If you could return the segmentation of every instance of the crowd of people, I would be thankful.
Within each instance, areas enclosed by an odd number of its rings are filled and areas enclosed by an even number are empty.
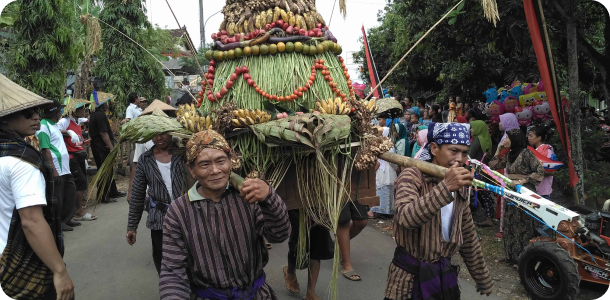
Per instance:
[[[425,146],[431,142],[430,137],[433,133],[429,128],[430,124],[449,123],[465,124],[469,127],[471,143],[469,149],[468,157],[484,163],[513,179],[513,184],[520,184],[529,188],[549,200],[552,192],[553,176],[546,174],[541,164],[532,152],[526,148],[530,146],[543,155],[549,158],[554,158],[554,149],[547,142],[551,128],[547,126],[521,126],[514,113],[505,113],[499,117],[500,123],[491,122],[480,103],[470,103],[462,100],[461,96],[449,97],[446,104],[427,103],[425,99],[414,100],[410,95],[400,101],[404,112],[403,116],[394,119],[381,117],[373,122],[383,128],[383,135],[392,137],[395,147],[390,151],[419,160],[425,152]],[[379,159],[376,169],[377,194],[380,198],[380,205],[369,209],[369,217],[392,218],[396,210],[394,182],[402,170],[397,166]],[[486,191],[478,191],[474,202],[479,204],[470,208],[474,211],[480,208],[484,210],[486,219],[476,224],[482,227],[490,227],[494,225],[493,221],[499,219],[501,226],[503,220],[504,202],[502,198]],[[592,113],[585,116],[587,126],[596,122]],[[496,236],[502,238],[502,226]]]
[[[470,188],[474,175],[463,166],[471,159],[476,159],[512,178],[512,185],[522,185],[549,199],[552,192],[552,176],[548,176],[528,145],[547,157],[553,157],[553,147],[545,143],[548,133],[548,127],[522,128],[513,113],[501,114],[499,124],[488,123],[483,113],[457,97],[449,99],[448,105],[428,104],[422,99],[415,101],[408,97],[403,100],[404,114],[398,118],[378,118],[379,135],[393,139],[394,146],[390,151],[448,168],[444,180],[425,175],[416,168],[403,168],[381,159],[375,165],[377,194],[381,200],[379,206],[369,208],[354,201],[345,206],[339,218],[336,238],[341,255],[342,275],[350,281],[362,280],[350,258],[350,241],[362,231],[370,217],[393,218],[396,247],[388,272],[385,299],[420,299],[422,294],[442,293],[448,300],[458,298],[457,269],[451,265],[450,258],[459,251],[481,294],[489,295],[494,287],[477,238],[476,226],[493,226],[496,219],[502,220],[504,205],[496,203],[502,200],[489,192],[477,191],[476,196],[485,214],[486,220],[474,224]],[[289,209],[268,183],[257,179],[246,180],[241,191],[230,184],[232,149],[223,136],[209,129],[193,135],[185,145],[185,155],[169,150],[185,142],[162,133],[145,144],[136,144],[128,193],[119,192],[114,181],[98,182],[98,197],[104,203],[111,203],[126,195],[129,203],[126,233],[127,244],[133,245],[136,241],[138,226],[145,210],[148,214],[145,225],[150,231],[153,261],[158,274],[160,299],[278,299],[273,290],[265,281],[264,268],[268,261],[271,244],[289,240],[288,264],[284,268],[285,286],[290,292],[300,293],[296,272],[300,269],[308,269],[307,291],[304,299],[319,299],[315,292],[321,261],[334,259],[334,242],[329,231],[321,226],[308,227],[307,261],[303,263],[297,260],[302,211]],[[109,106],[106,99],[94,103],[78,105],[72,113],[62,116],[63,105],[56,101],[47,105],[0,113],[0,183],[3,187],[0,191],[0,245],[4,246],[0,264],[0,280],[6,294],[45,299],[72,299],[74,287],[63,262],[63,233],[80,225],[79,221],[92,221],[98,218],[83,208],[83,199],[88,186],[86,136],[90,137],[90,146],[96,165],[100,167],[116,143],[106,112]],[[125,123],[159,109],[174,118],[176,108],[156,99],[149,107],[146,100],[133,93],[128,96]],[[25,273],[12,266],[25,258],[30,257]],[[443,279],[443,286],[420,281],[422,277]]]

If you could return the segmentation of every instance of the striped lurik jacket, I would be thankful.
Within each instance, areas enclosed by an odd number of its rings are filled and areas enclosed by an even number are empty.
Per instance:
[[[274,189],[270,187],[270,193],[265,200],[252,204],[247,203],[240,195],[239,191],[230,185],[223,194],[219,202],[204,198],[197,192],[198,182],[183,196],[173,202],[168,210],[163,229],[163,257],[159,282],[160,300],[201,300],[192,290],[192,286],[225,289],[237,288],[241,290],[247,289],[260,276],[269,260],[269,253],[264,244],[264,238],[273,243],[281,243],[289,237],[291,228],[285,203],[276,193]],[[253,300],[277,300],[277,296],[268,284],[264,283]]]
[[[459,251],[472,277],[484,293],[491,292],[493,285],[491,277],[486,265],[477,236],[468,201],[464,196],[466,192],[465,188],[455,193],[458,199],[454,204],[452,229],[450,235],[450,241],[444,241],[441,228],[442,224],[440,209],[455,200],[444,181],[439,182],[436,178],[423,174],[416,168],[404,169],[394,183],[395,199],[394,230],[397,246],[404,248],[407,252],[419,260],[429,263],[436,262],[441,257],[451,258],[455,253]],[[390,263],[385,297],[395,300],[410,299],[414,279],[412,275]]]
[[[162,177],[153,154],[154,147],[142,154],[138,161],[134,178],[132,185],[132,190],[129,210],[127,230],[136,230],[141,219],[145,207],[149,207],[147,201],[147,195],[151,197],[156,201],[160,201],[169,204],[174,200],[185,194],[188,189],[186,178],[187,171],[183,156],[179,154],[172,155],[171,164],[172,196],[169,194]],[[152,230],[162,230],[165,213],[155,208],[150,207],[148,213],[146,227]]]

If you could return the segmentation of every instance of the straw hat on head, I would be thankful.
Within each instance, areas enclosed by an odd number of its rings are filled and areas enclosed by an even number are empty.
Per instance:
[[[146,115],[151,114],[157,109],[161,110],[162,111],[174,111],[177,109],[167,104],[162,101],[156,99],[140,114],[142,115]]]
[[[67,97],[64,102],[65,106],[63,110],[63,116],[67,116],[71,115],[74,111],[82,107],[85,107],[91,104],[90,101],[89,101],[82,99],[76,99],[69,97]]]
[[[52,103],[52,101],[38,95],[20,86],[1,74],[0,75],[0,117],[3,117],[7,115],[33,107],[39,106]]]
[[[93,112],[98,107],[109,101],[113,98],[114,98],[114,95],[108,93],[100,92],[94,90],[91,94],[90,99],[91,104],[94,104],[89,109]]]

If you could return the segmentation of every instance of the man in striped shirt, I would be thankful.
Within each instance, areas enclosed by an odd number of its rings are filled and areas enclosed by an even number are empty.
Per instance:
[[[467,159],[470,143],[469,124],[445,123],[430,123],[428,135],[428,143],[421,154],[420,159],[448,168],[444,179],[440,181],[436,178],[423,174],[416,168],[406,168],[394,182],[395,198],[394,231],[397,245],[392,263],[389,268],[385,299],[399,300],[406,299],[460,299],[457,268],[451,265],[451,258],[458,250],[477,286],[477,290],[483,295],[490,295],[493,285],[490,275],[485,263],[469,207],[467,192],[465,187],[471,185],[474,176],[463,166]]]
[[[211,130],[199,132],[192,136],[187,145],[187,166],[197,182],[186,194],[172,202],[167,212],[163,226],[163,255],[159,285],[161,300],[174,299],[178,300],[189,299],[278,299],[274,292],[265,282],[265,274],[263,270],[269,259],[268,251],[264,244],[264,238],[273,243],[280,243],[287,239],[291,229],[286,207],[283,201],[267,183],[257,179],[244,181],[241,192],[229,184],[231,169],[230,146],[221,135]]]

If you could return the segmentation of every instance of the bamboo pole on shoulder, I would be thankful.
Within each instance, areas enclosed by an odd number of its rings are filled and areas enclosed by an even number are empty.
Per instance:
[[[447,168],[421,160],[415,159],[390,152],[385,152],[378,157],[390,163],[396,164],[403,167],[415,167],[422,172],[426,174],[440,178],[444,178]]]

